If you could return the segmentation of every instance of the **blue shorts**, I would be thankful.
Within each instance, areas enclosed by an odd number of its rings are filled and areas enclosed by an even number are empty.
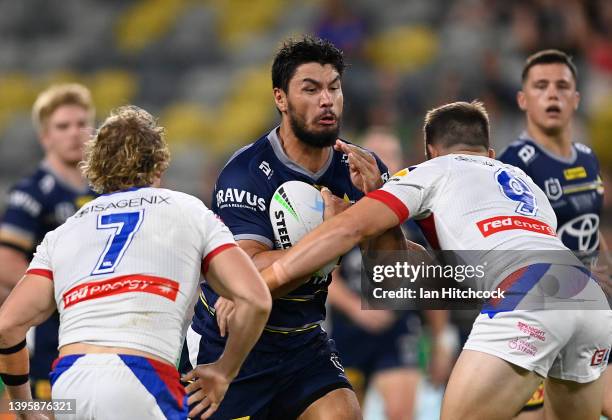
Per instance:
[[[247,417],[251,420],[276,419],[290,420],[295,419],[311,404],[333,390],[351,387],[346,377],[333,341],[328,339],[326,333],[322,332],[298,350],[273,352],[253,351],[249,354],[238,375],[229,388],[224,399],[212,418],[226,420]],[[193,364],[211,363],[218,359],[224,349],[221,345],[205,341],[190,327],[187,334],[187,344],[184,348],[180,369],[182,374],[192,369]]]
[[[331,334],[340,353],[349,378],[354,386],[358,388],[365,386],[373,374],[384,370],[400,368],[418,368],[418,346],[421,335],[421,320],[416,312],[398,312],[399,317],[390,328],[378,334],[374,334],[366,331],[341,314],[334,312],[332,316],[332,327]]]

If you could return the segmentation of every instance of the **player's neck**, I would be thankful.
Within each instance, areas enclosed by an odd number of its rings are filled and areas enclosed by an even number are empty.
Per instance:
[[[293,132],[287,125],[281,124],[278,134],[279,136],[280,142],[286,155],[293,161],[302,167],[314,173],[318,172],[323,167],[327,161],[331,152],[331,146],[322,148],[314,147],[304,143],[297,138]]]
[[[561,131],[557,134],[551,135],[546,133],[532,125],[528,125],[527,132],[530,138],[551,153],[561,157],[568,158],[572,156],[572,152],[571,129],[568,128]]]
[[[45,157],[45,161],[52,171],[65,183],[78,190],[85,189],[87,182],[78,166],[69,165],[62,161],[57,156],[50,154]]]

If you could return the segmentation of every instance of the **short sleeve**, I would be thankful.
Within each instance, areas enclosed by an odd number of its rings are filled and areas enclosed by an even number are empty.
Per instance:
[[[212,200],[212,209],[220,217],[230,230],[236,240],[256,240],[272,248],[274,243],[274,235],[269,216],[269,187],[258,181],[256,174],[250,174],[248,166],[241,166],[234,161],[221,172],[216,184]]]
[[[367,197],[380,201],[387,205],[398,217],[401,224],[409,217],[417,219],[428,216],[432,209],[436,192],[440,190],[440,185],[444,178],[445,171],[443,161],[429,161],[413,167],[404,169],[393,175],[381,189],[369,193]]]
[[[43,276],[53,280],[53,271],[50,254],[50,243],[53,232],[49,232],[44,238],[42,242],[37,246],[36,251],[30,264],[25,274],[31,274]]]
[[[226,249],[237,246],[233,236],[228,227],[223,223],[221,219],[208,209],[207,208],[204,217],[204,223],[205,243],[203,256],[202,271],[204,273],[206,272],[213,257]]]
[[[0,244],[14,248],[28,254],[32,251],[41,225],[41,216],[43,209],[43,205],[28,185],[14,187],[9,193],[7,206],[4,214],[1,219],[0,226]]]

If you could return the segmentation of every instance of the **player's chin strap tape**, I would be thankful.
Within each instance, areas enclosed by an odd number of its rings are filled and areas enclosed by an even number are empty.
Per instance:
[[[0,378],[5,385],[10,386],[17,386],[22,385],[28,382],[29,378],[29,374],[18,375],[14,375],[10,374],[0,373]]]
[[[25,348],[26,344],[26,340],[24,339],[23,341],[19,343],[14,346],[7,348],[0,348],[0,355],[7,355],[16,353]]]

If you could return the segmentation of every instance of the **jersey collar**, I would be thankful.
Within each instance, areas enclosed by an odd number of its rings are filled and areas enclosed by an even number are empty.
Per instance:
[[[559,162],[570,165],[574,164],[577,158],[577,152],[575,148],[573,141],[572,143],[571,156],[567,158],[558,155],[551,152],[531,138],[529,136],[527,132],[523,131],[519,137],[519,140],[528,141],[534,145],[537,149],[550,158]]]
[[[334,153],[332,149],[325,164],[317,172],[313,172],[303,167],[288,157],[283,148],[279,137],[278,136],[278,130],[280,126],[277,126],[269,133],[267,137],[277,158],[282,163],[289,168],[297,172],[305,175],[316,181],[322,177],[329,168],[333,160]]]

